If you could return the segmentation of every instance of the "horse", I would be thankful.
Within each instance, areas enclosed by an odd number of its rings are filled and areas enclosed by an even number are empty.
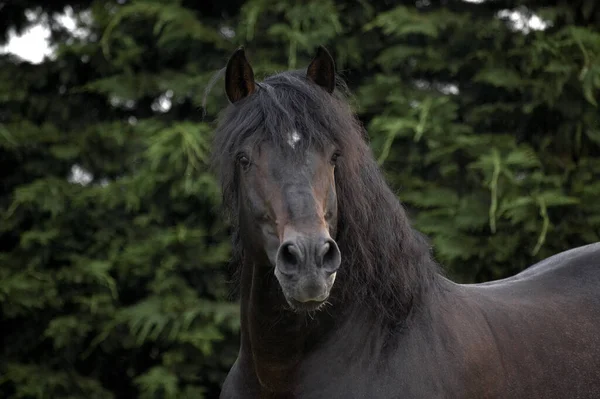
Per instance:
[[[455,284],[434,259],[428,239],[412,227],[402,204],[389,187],[371,151],[366,131],[350,107],[348,87],[338,75],[330,52],[320,46],[306,69],[280,72],[258,82],[242,46],[231,55],[225,68],[225,91],[229,101],[217,120],[213,145],[214,160],[222,190],[224,210],[231,221],[233,248],[232,261],[237,271],[241,321],[239,353],[222,386],[220,398],[345,398],[600,398],[600,243],[589,244],[554,255],[511,277],[481,284]]]

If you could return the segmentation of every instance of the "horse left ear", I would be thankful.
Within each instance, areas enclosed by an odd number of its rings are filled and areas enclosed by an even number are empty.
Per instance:
[[[335,88],[335,64],[333,59],[329,52],[323,46],[319,46],[316,54],[307,69],[307,78],[325,89],[328,93],[332,93]]]
[[[252,94],[255,90],[255,84],[253,70],[245,55],[245,51],[243,47],[239,47],[231,56],[227,64],[225,76],[225,85],[227,95],[230,102],[234,103]]]

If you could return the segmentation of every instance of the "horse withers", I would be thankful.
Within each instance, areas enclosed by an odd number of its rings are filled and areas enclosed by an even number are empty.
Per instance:
[[[221,398],[477,398],[587,398],[600,398],[600,244],[593,244],[555,255],[510,278],[483,284],[461,285],[444,278],[433,260],[427,240],[412,228],[400,202],[385,182],[365,138],[365,133],[347,103],[345,85],[336,78],[334,61],[322,46],[306,70],[281,72],[258,83],[241,47],[232,55],[226,67],[225,86],[230,103],[219,120],[214,147],[226,207],[233,225],[234,261],[239,273],[241,317],[241,339],[239,355],[223,385]]]

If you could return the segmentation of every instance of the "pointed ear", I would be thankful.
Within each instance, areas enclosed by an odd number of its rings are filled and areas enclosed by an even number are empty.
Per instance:
[[[225,78],[225,85],[227,97],[232,104],[246,97],[255,91],[255,86],[253,70],[246,58],[244,48],[240,47],[231,56],[227,64]]]
[[[334,61],[330,54],[323,46],[319,46],[316,55],[311,62],[307,70],[307,78],[325,89],[329,93],[333,92],[335,88],[335,66]]]

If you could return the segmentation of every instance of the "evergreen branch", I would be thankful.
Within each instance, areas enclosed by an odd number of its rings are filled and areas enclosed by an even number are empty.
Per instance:
[[[543,197],[537,197],[537,202],[539,206],[539,212],[541,217],[543,221],[542,228],[539,235],[536,245],[531,254],[535,256],[538,253],[545,241],[550,222],[548,217],[546,204]]]
[[[491,202],[489,210],[490,229],[492,233],[496,233],[496,214],[498,206],[498,182],[501,171],[501,163],[500,156],[498,151],[495,147],[492,151],[493,173],[490,183],[491,197]]]
[[[420,112],[419,121],[418,125],[416,126],[415,131],[414,141],[417,142],[420,140],[423,134],[429,112],[431,108],[433,101],[431,97],[427,97],[422,103]]]

